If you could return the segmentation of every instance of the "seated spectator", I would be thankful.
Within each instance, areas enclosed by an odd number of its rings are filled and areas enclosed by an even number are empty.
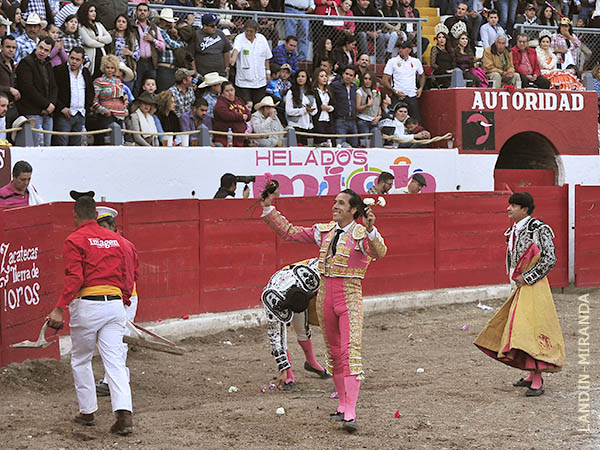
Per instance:
[[[54,131],[81,132],[85,123],[86,112],[90,110],[94,98],[95,92],[91,76],[88,69],[83,66],[85,53],[82,47],[75,47],[69,52],[68,63],[59,65],[54,68],[54,74],[57,86],[57,102],[54,114]],[[65,136],[57,135],[53,137],[54,145],[61,146],[81,146],[82,135]]]
[[[234,32],[238,33],[242,33],[244,31],[246,23],[250,20],[250,16],[244,15],[238,15],[234,14],[232,17],[232,21],[235,26]],[[231,2],[233,7],[233,11],[243,11],[250,10],[250,4],[248,0],[232,0]],[[258,22],[256,25],[257,32],[258,30]]]
[[[464,31],[455,42],[455,47],[452,53],[453,55],[453,64],[463,72],[464,79],[472,81],[472,86],[477,87],[488,87],[487,73],[480,67],[474,67],[474,54],[472,48],[469,44],[469,35]]]
[[[418,120],[421,118],[419,108],[418,99],[421,95],[425,84],[425,74],[420,60],[411,56],[412,46],[409,41],[399,42],[399,51],[398,56],[390,59],[385,66],[383,77],[383,85],[393,93],[392,101],[401,101],[409,106],[410,114]],[[416,85],[417,74],[419,77],[419,86]]]
[[[382,93],[382,103],[381,108],[382,114],[382,118],[380,122],[384,120],[392,120],[394,115],[394,111],[391,107],[392,101],[391,96],[386,93]],[[381,129],[381,122],[380,124],[379,123]]]
[[[223,83],[222,88],[222,93],[217,102],[214,109],[213,130],[218,131],[226,131],[230,130],[236,133],[245,133],[247,128],[247,121],[250,120],[251,114],[243,99],[236,96],[236,90],[232,83],[228,81]],[[224,135],[214,135],[214,142],[223,146],[227,146],[228,137]],[[245,137],[233,136],[233,146],[238,147],[244,146]]]
[[[386,41],[386,47],[385,60],[387,60],[395,55],[396,44],[399,38],[403,41],[408,39],[407,35],[402,29],[402,25],[399,23],[394,23],[392,20],[383,24],[382,32],[380,36]],[[397,0],[384,0],[380,9],[379,12],[382,17],[397,18],[401,17],[399,7]]]
[[[13,207],[34,205],[43,203],[42,199],[35,188],[30,184],[32,175],[32,167],[27,161],[17,161],[12,168],[12,179],[10,183],[0,188],[0,206],[11,206]]]
[[[525,7],[524,14],[518,16],[515,21],[515,25],[520,25],[520,24],[529,25],[539,25],[539,21],[536,15],[536,9],[535,5],[531,3],[527,3]],[[518,34],[522,32],[521,31],[520,27],[516,26],[514,26],[513,38],[516,42]]]
[[[266,93],[272,95],[281,100],[284,98],[287,92],[291,87],[291,81],[289,80],[291,73],[291,69],[289,65],[285,64],[279,68],[278,64],[272,64],[271,67],[272,75],[271,79],[267,85]]]
[[[171,90],[160,92],[156,97],[157,109],[156,114],[159,119],[164,132],[170,132],[177,133],[182,131],[179,119],[175,112],[175,101]],[[167,138],[162,141],[163,145],[170,142],[180,143],[181,141],[179,135],[174,139]]]
[[[151,134],[160,132],[156,127],[156,123],[153,116],[156,110],[156,100],[147,92],[142,92],[133,103],[130,116],[131,126],[131,130],[149,134],[133,134],[133,139],[136,145],[141,146],[151,146],[156,147],[160,145],[158,136]]]
[[[333,129],[331,125],[333,115],[334,107],[332,103],[333,99],[333,94],[328,84],[329,77],[326,70],[321,69],[316,69],[314,75],[312,85],[312,89],[315,101],[317,112],[313,118],[314,132],[321,134],[333,134]],[[315,137],[313,141],[317,146],[327,141],[331,147],[331,142],[328,138],[320,137]]]
[[[195,102],[191,110],[184,113],[180,120],[182,131],[192,131],[199,130],[201,125],[206,125],[206,120],[209,109],[209,105],[205,98],[199,97]],[[199,135],[195,134],[189,136],[190,146],[198,146],[200,140]]]
[[[552,50],[550,37],[551,33],[547,30],[541,30],[539,37],[539,45],[536,49],[537,59],[542,75],[549,80],[550,88],[562,90],[583,90],[583,86],[573,74],[567,71],[558,69],[557,63],[558,59]]]
[[[95,129],[104,129],[114,122],[121,126],[127,114],[127,105],[128,99],[123,89],[123,85],[117,74],[120,62],[118,58],[114,55],[105,55],[101,60],[100,70],[104,74],[93,82],[95,94],[92,106],[92,110],[97,114],[96,119]],[[94,141],[95,145],[102,145],[104,142],[104,136],[100,134],[94,136]]]
[[[315,100],[310,87],[310,80],[307,71],[303,70],[299,70],[293,78],[291,88],[287,93],[285,99],[285,110],[288,120],[288,124],[298,131],[307,132],[313,128],[312,118],[317,112]],[[307,137],[302,135],[297,135],[298,144],[307,145]]]
[[[533,86],[542,89],[550,89],[550,82],[546,78],[542,76],[536,50],[528,46],[528,34],[517,34],[517,44],[511,49],[513,57],[513,61],[515,68],[521,79],[521,84],[524,89]]]
[[[332,104],[336,106],[333,112],[335,134],[357,134],[358,131],[356,121],[356,88],[355,75],[356,71],[354,66],[349,66],[344,69],[341,78],[334,81],[330,86],[333,97]],[[341,141],[349,143],[352,147],[358,147],[358,137],[349,137],[347,138],[339,138]]]
[[[373,195],[383,195],[388,193],[393,187],[395,178],[393,174],[388,172],[383,171],[377,178],[377,182],[370,187],[367,193]]]
[[[421,173],[415,173],[411,178],[411,179],[406,187],[391,190],[390,194],[419,194],[423,188],[427,186],[425,178]]]
[[[333,54],[332,56],[333,46],[332,39],[328,37],[322,37],[318,42],[313,55],[313,67],[320,67],[321,61],[326,60],[331,63],[333,60]]]
[[[443,76],[438,79],[434,79],[433,86],[446,88],[450,86],[451,79],[450,75],[455,67],[453,59],[448,42],[448,29],[441,23],[435,26],[435,34],[436,45],[432,47],[430,54],[430,65],[433,69],[433,75],[439,76]]]
[[[109,53],[114,54],[135,73],[140,56],[139,44],[136,38],[136,34],[132,29],[127,17],[124,15],[118,15],[115,21],[114,28],[110,33],[112,41],[107,47]],[[133,89],[133,83],[128,87]]]
[[[498,24],[499,18],[498,11],[494,10],[490,10],[488,13],[487,23],[480,27],[480,33],[482,45],[484,49],[491,46],[495,41],[496,36],[499,34],[505,34],[502,26]]]
[[[175,110],[176,115],[180,118],[184,112],[190,110],[196,98],[193,87],[193,80],[194,72],[191,70],[180,68],[175,72],[175,78],[176,84],[170,87],[168,90],[172,92],[176,107]]]
[[[230,33],[236,33],[236,26],[233,22],[233,16],[230,14],[220,14],[217,16],[219,20],[219,24],[222,29],[226,29],[230,31]],[[222,11],[230,11],[233,9],[230,4],[228,0],[218,0],[218,8]]]
[[[578,50],[581,46],[581,42],[577,36],[573,34],[572,23],[566,16],[560,19],[557,33],[552,36],[551,47],[558,59],[558,63],[563,69],[572,64],[576,64]]]
[[[55,15],[54,19],[54,23],[59,27],[61,27],[67,21],[67,17],[74,15],[76,16],[76,14],[79,8],[84,2],[86,0],[71,0],[71,2],[66,4],[60,8],[59,12]]]
[[[381,95],[376,88],[376,77],[374,72],[370,70],[360,76],[360,87],[357,91],[356,97],[357,127],[359,133],[371,133],[376,128],[378,123],[381,118]]]
[[[279,40],[279,33],[277,29],[277,19],[270,17],[258,15],[257,21],[259,25],[258,32],[265,36],[266,39],[272,43],[272,45],[276,45]],[[251,9],[255,11],[268,12],[281,12],[277,8],[276,2],[273,0],[251,0]]]
[[[547,5],[543,5],[538,14],[538,25],[558,27],[558,22],[557,15],[551,7]]]
[[[357,80],[357,86],[360,86],[360,79],[363,75],[369,71],[370,67],[370,59],[368,54],[363,54],[358,57],[356,68],[357,70],[356,76]]]
[[[283,135],[275,134],[270,133],[285,131],[277,115],[276,107],[277,105],[270,96],[265,96],[256,106],[256,110],[252,115],[252,125],[254,133],[264,133],[264,136],[260,138],[255,138],[257,145],[263,147],[279,147],[283,145]]]
[[[49,37],[52,38],[55,44],[49,56],[52,67],[62,64],[66,63],[68,58],[67,54],[64,47],[64,43],[60,36],[60,29],[56,25],[52,24],[48,24],[45,30],[45,34]]]
[[[17,51],[14,60],[15,64],[18,64],[21,60],[34,51],[38,43],[41,30],[47,25],[47,21],[42,21],[37,14],[29,14],[25,23],[25,33],[17,38]]]
[[[333,51],[333,71],[340,74],[344,72],[345,68],[349,66],[355,66],[356,62],[356,36],[350,33],[344,33],[339,39]]]
[[[517,88],[521,88],[521,82],[519,74],[515,72],[512,56],[512,52],[506,47],[507,41],[507,36],[503,34],[496,35],[495,43],[484,50],[482,61],[483,61],[482,68],[486,71],[488,79],[492,81],[492,87],[499,88],[505,84],[512,85]]]
[[[296,50],[298,42],[297,38],[294,36],[287,36],[285,42],[279,45],[274,48],[272,53],[273,55],[270,62],[278,64],[280,67],[286,64],[290,66],[293,74],[297,72],[299,68],[298,61],[298,56]]]
[[[51,38],[47,37],[39,41],[34,51],[21,60],[16,70],[17,88],[21,94],[21,99],[16,103],[19,113],[35,121],[35,128],[49,131],[53,130],[53,114],[57,101],[57,87],[51,64],[47,58],[53,48],[54,42]],[[35,133],[34,137],[36,146],[51,146],[51,134]]]
[[[341,36],[347,33],[355,34],[355,20],[344,20],[343,25],[337,26],[334,27],[335,33],[331,33],[330,36],[334,41],[338,40]],[[352,0],[343,0],[337,9],[337,15],[340,17],[353,17],[354,15],[352,9]]]
[[[420,13],[414,6],[414,0],[400,0],[399,13],[400,17],[409,18],[420,18]],[[415,51],[413,52],[416,57],[417,34],[416,26],[411,23],[402,25],[402,28],[406,35],[404,40],[408,40]],[[423,36],[421,40],[423,54],[429,46],[429,40]]]
[[[80,26],[79,31],[87,57],[90,62],[89,68],[93,77],[100,76],[103,72],[101,68],[101,62],[102,58],[106,53],[104,47],[112,42],[111,36],[101,22],[97,20],[97,15],[96,6],[90,2],[86,2],[78,9],[77,14]]]
[[[417,120],[409,116],[404,123],[406,133],[413,135],[417,139],[430,139],[431,135],[425,128],[421,126]]]
[[[374,32],[374,23],[361,22],[359,17],[379,17],[378,9],[371,3],[371,0],[356,0],[352,10],[353,15],[358,18],[356,21],[356,29],[355,33],[357,38],[358,54],[369,53],[368,42],[375,41],[376,47],[375,51],[377,63],[385,63],[385,49],[386,43],[384,39],[378,39],[382,27],[380,23],[375,23],[376,30]]]
[[[444,21],[444,25],[449,29],[451,33],[449,36],[453,42],[457,35],[452,29],[457,23],[462,22],[466,28],[467,33],[471,39],[473,49],[474,47],[474,43],[477,42],[479,35],[479,31],[482,21],[482,17],[477,12],[473,11],[468,12],[468,5],[464,0],[458,3],[455,14]]]
[[[410,141],[412,140],[412,136],[406,131],[405,122],[409,118],[408,111],[409,113],[408,106],[404,103],[399,102],[394,109],[393,118],[380,121],[379,126],[384,136],[391,136],[402,140],[403,141],[389,140],[385,140],[385,145],[395,148],[409,148],[414,146]]]
[[[221,93],[222,89],[222,83],[229,81],[225,78],[220,76],[218,72],[210,72],[205,75],[204,80],[198,87],[200,89],[204,89],[204,92],[201,94],[203,99],[207,102],[208,110],[204,122],[209,129],[212,129],[212,120],[214,116],[214,108]]]

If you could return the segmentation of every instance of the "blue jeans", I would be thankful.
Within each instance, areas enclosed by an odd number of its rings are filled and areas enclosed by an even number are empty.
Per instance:
[[[518,0],[497,0],[497,6],[499,13],[499,19],[501,25],[508,35],[512,34],[512,29],[515,22],[516,11],[518,4]]]
[[[335,134],[356,134],[358,131],[357,125],[355,120],[350,120],[336,119],[334,124],[335,130]],[[337,138],[338,142],[348,142],[351,146],[356,147],[358,146],[358,137],[351,137],[349,138]]]
[[[55,131],[72,132],[78,132],[82,131],[85,119],[79,112],[68,120],[62,113],[55,118],[54,127]],[[70,136],[54,136],[54,146],[80,146],[81,144],[82,135]]]
[[[307,60],[308,54],[309,21],[293,18],[285,19],[285,28],[286,36],[296,36],[298,39],[298,45],[297,49],[298,53],[298,60],[303,61]],[[305,12],[285,6],[285,13],[294,14],[305,14]]]
[[[358,133],[369,133],[373,132],[377,125],[371,125],[371,121],[367,121],[359,118],[357,118],[357,125]],[[361,145],[364,145],[368,147],[372,137],[360,137]]]
[[[46,115],[47,116],[37,115],[27,115],[26,117],[29,119],[34,119],[35,123],[34,128],[41,129],[49,131],[53,131],[53,120],[52,116]],[[44,146],[49,147],[51,144],[51,134],[45,134],[39,133],[33,132],[34,144],[36,146]]]

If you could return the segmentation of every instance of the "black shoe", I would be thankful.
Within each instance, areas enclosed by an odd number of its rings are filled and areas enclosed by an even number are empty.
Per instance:
[[[527,381],[523,378],[522,378],[516,382],[513,383],[513,386],[516,387],[530,387],[531,385],[531,381]]]
[[[292,381],[288,383],[284,383],[283,390],[289,391],[292,391],[296,389],[296,383]]]
[[[343,428],[350,433],[357,431],[359,427],[357,421],[356,423],[356,419],[350,420],[349,421],[344,419],[343,422]]]
[[[304,369],[307,371],[312,372],[316,374],[321,378],[328,378],[332,376],[325,370],[319,370],[313,367],[307,362],[305,362],[304,365]]]
[[[542,379],[542,385],[537,389],[530,388],[527,390],[525,395],[529,397],[540,396],[544,393],[544,383]]]
[[[110,396],[110,392],[108,384],[102,381],[99,381],[96,385],[96,392],[98,396]]]
[[[335,412],[330,414],[330,419],[336,422],[340,422],[343,421],[344,413],[342,412],[337,411]]]

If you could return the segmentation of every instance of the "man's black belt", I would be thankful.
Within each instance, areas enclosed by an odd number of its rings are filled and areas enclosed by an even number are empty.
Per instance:
[[[290,8],[300,11],[306,12],[309,9],[307,8],[300,8],[290,5],[286,4],[283,6]]]
[[[80,297],[85,300],[96,301],[106,301],[121,300],[122,298],[121,296],[117,295],[93,295],[89,296],[86,296]]]

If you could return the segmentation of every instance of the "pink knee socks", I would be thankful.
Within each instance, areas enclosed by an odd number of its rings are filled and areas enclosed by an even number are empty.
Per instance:
[[[288,350],[286,350],[286,355],[287,353],[289,364],[290,362],[290,367],[288,370],[288,377],[285,382],[287,384],[291,382],[295,382],[295,377],[291,367],[291,358]]]
[[[334,373],[332,377],[336,389],[338,394],[339,404],[337,411],[338,412],[344,413],[346,408],[346,389],[344,381],[344,377],[343,374],[339,374]]]
[[[318,363],[315,357],[313,349],[312,340],[308,339],[309,340],[298,340],[298,343],[301,347],[305,355],[305,359],[308,364],[312,367],[320,371],[324,370],[322,366]]]
[[[360,380],[357,379],[357,376],[351,376],[344,376],[345,396],[345,402],[344,420],[352,420],[356,418],[356,405],[360,389]]]

